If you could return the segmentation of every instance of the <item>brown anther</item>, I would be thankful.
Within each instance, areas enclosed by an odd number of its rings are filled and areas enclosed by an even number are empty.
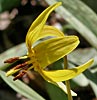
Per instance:
[[[25,75],[26,74],[26,70],[21,71],[17,76],[15,76],[13,80],[15,81],[15,80],[19,79]]]
[[[14,58],[10,58],[4,61],[4,63],[13,63],[14,61],[19,60],[19,57],[12,57]]]
[[[18,65],[14,67],[14,70],[21,68],[29,64],[27,63],[29,62],[25,62],[21,64],[18,64]]]

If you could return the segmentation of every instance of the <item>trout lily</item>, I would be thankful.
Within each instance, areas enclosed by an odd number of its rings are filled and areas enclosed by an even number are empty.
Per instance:
[[[12,63],[17,60],[23,59],[24,62],[20,64],[9,70],[6,74],[8,76],[13,74],[19,71],[19,74],[15,76],[14,80],[21,78],[27,71],[33,68],[34,68],[34,70],[38,72],[46,81],[56,84],[60,87],[62,87],[63,84],[59,82],[65,81],[71,79],[81,73],[85,70],[93,63],[93,59],[90,60],[84,64],[80,66],[76,67],[72,69],[54,70],[53,71],[47,70],[46,69],[47,66],[60,59],[67,55],[76,48],[79,43],[79,40],[77,36],[66,36],[59,30],[52,26],[46,25],[45,24],[47,19],[49,15],[54,9],[60,5],[61,5],[61,2],[59,2],[55,4],[51,6],[50,6],[41,13],[38,17],[32,24],[30,27],[26,36],[26,44],[28,51],[26,56],[21,57],[17,57],[11,58],[5,61],[5,63]],[[37,43],[39,44],[34,45],[37,41],[43,38],[47,37],[48,36],[52,36],[52,38],[45,39],[44,41]]]

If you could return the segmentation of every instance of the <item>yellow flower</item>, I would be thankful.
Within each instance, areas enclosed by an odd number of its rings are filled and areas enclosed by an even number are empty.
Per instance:
[[[89,61],[82,65],[72,69],[68,69],[58,70],[49,71],[45,69],[47,66],[60,59],[67,55],[76,48],[79,43],[79,40],[77,36],[64,36],[64,35],[61,31],[57,29],[52,26],[45,25],[47,19],[49,15],[54,9],[60,5],[61,5],[61,2],[59,2],[55,4],[51,6],[50,6],[41,13],[38,17],[32,24],[26,36],[26,45],[28,49],[28,52],[26,56],[22,57],[17,57],[9,59],[4,62],[9,63],[11,63],[17,60],[23,59],[24,61],[24,62],[18,65],[10,70],[6,73],[7,76],[11,75],[19,71],[20,71],[19,74],[13,79],[15,80],[21,77],[29,70],[33,68],[34,68],[35,71],[39,72],[40,75],[46,80],[50,82],[55,84],[55,83],[59,85],[60,87],[60,84],[56,82],[58,82],[65,81],[70,79],[76,76],[81,73],[86,69],[93,63],[93,59],[89,60]],[[51,38],[45,39],[46,40],[40,42],[36,44],[35,43],[39,40],[48,36],[52,36]]]

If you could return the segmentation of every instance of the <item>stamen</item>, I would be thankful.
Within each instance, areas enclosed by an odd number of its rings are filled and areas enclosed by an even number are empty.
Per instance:
[[[19,74],[16,76],[15,77],[13,80],[15,81],[15,80],[19,79],[25,75],[28,70],[30,66],[27,61],[26,63],[25,61],[25,63],[17,65],[17,68],[23,67]]]
[[[27,63],[29,62],[25,62],[21,64],[19,64],[13,68],[15,70],[23,67],[29,64]]]
[[[26,70],[22,70],[17,76],[15,76],[13,80],[15,81],[15,80],[19,79],[26,74],[27,71]]]
[[[19,60],[19,57],[12,57],[14,58],[10,58],[4,61],[4,63],[12,63],[16,61],[17,60]]]

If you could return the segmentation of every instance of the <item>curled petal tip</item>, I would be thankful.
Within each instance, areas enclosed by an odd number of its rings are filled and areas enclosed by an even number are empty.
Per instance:
[[[61,3],[63,2],[58,2],[50,6],[54,6],[57,7],[63,4]]]
[[[78,36],[72,36],[76,42],[77,40],[79,44],[79,41],[80,43]]]
[[[91,60],[91,63],[95,62],[94,61],[93,57]]]
[[[58,2],[55,4],[60,5],[62,4],[62,2]]]

